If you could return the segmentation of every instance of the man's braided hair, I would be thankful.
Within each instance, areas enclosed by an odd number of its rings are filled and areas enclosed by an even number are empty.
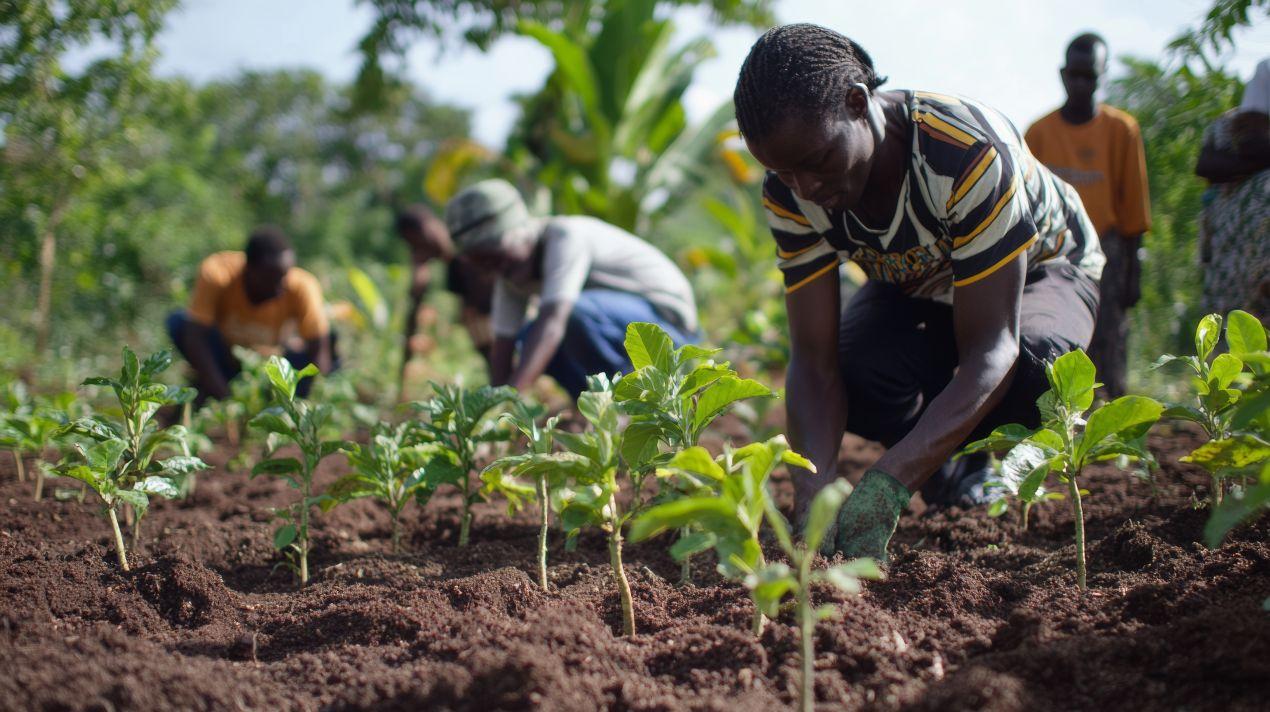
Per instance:
[[[754,44],[742,66],[734,94],[734,103],[739,129],[747,138],[761,140],[771,133],[784,119],[792,115],[821,115],[842,104],[847,90],[852,84],[861,83],[873,91],[887,79],[875,73],[872,59],[866,51],[852,40],[837,32],[817,25],[804,23],[780,26],[770,29]]]

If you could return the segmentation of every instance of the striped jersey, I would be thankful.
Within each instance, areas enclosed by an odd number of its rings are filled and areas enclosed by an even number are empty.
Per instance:
[[[872,279],[900,285],[908,295],[951,303],[954,288],[981,280],[1026,250],[1029,269],[1052,260],[1069,260],[1097,281],[1105,260],[1097,242],[1097,235],[1074,188],[1060,180],[1032,156],[1017,129],[1002,114],[973,100],[924,92],[904,92],[912,127],[910,159],[890,225],[880,229],[866,226],[849,210],[829,211],[800,198],[770,171],[763,184],[763,202],[778,249],[778,263],[790,293],[851,259]]]

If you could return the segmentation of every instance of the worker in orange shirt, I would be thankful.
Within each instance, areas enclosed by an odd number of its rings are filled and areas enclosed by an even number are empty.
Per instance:
[[[1128,113],[1095,101],[1095,93],[1107,69],[1108,48],[1102,37],[1088,32],[1073,39],[1066,50],[1066,64],[1059,72],[1068,98],[1063,106],[1037,121],[1026,131],[1025,140],[1033,155],[1045,166],[1076,189],[1098,233],[1106,261],[1100,284],[1100,303],[1095,330],[1089,352],[1109,396],[1118,397],[1127,391],[1127,310],[1136,304],[1140,296],[1140,262],[1138,254],[1142,236],[1150,227],[1150,206],[1143,146],[1137,121]]]
[[[230,395],[229,382],[242,368],[229,347],[236,345],[271,354],[283,355],[298,369],[312,362],[324,373],[330,373],[334,361],[333,345],[320,284],[312,274],[296,266],[296,255],[284,231],[267,225],[252,231],[244,251],[215,252],[202,261],[188,309],[171,314],[167,322],[168,334],[195,371],[199,394],[196,405],[208,398],[224,399]],[[312,379],[300,383],[299,395],[306,395]]]

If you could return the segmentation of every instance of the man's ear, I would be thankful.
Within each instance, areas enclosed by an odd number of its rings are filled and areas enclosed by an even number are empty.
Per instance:
[[[844,104],[847,110],[847,114],[850,119],[857,119],[868,114],[869,106],[869,92],[866,86],[861,83],[854,83],[848,87],[844,97]]]

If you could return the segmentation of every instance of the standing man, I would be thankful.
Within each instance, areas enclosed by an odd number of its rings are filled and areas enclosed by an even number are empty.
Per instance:
[[[1140,296],[1140,263],[1138,252],[1143,234],[1150,228],[1150,206],[1143,146],[1137,122],[1129,113],[1095,101],[1095,93],[1107,68],[1108,49],[1104,39],[1089,32],[1073,39],[1066,50],[1066,65],[1059,71],[1067,97],[1066,104],[1031,125],[1024,138],[1033,155],[1060,178],[1075,187],[1097,231],[1106,260],[1100,287],[1101,296],[1096,328],[1089,352],[1110,397],[1125,395],[1127,383],[1127,310],[1136,304]]]
[[[315,276],[296,266],[296,256],[287,236],[277,227],[263,226],[252,232],[244,251],[217,252],[202,260],[188,309],[172,313],[167,322],[168,334],[195,371],[199,405],[208,397],[222,399],[230,395],[229,382],[242,368],[229,347],[236,345],[270,354],[283,354],[297,369],[314,362],[324,374],[332,371],[332,342],[321,287]],[[300,395],[306,395],[312,379],[300,383]],[[302,348],[292,348],[292,341],[302,342]]]
[[[524,392],[543,373],[551,376],[575,399],[586,387],[587,375],[631,371],[624,344],[627,326],[634,321],[658,323],[678,346],[696,339],[697,313],[691,286],[677,266],[655,247],[622,229],[588,216],[531,217],[518,191],[508,182],[492,178],[469,187],[454,197],[446,208],[446,222],[461,259],[497,279],[493,302],[494,339],[490,359],[491,382],[496,385],[508,384]],[[529,310],[536,304],[537,313],[531,320]]]

